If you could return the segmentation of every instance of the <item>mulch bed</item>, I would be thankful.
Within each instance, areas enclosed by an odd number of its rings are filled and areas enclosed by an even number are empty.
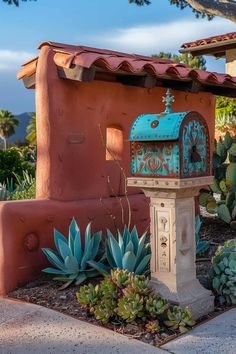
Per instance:
[[[73,286],[61,291],[57,291],[61,283],[51,280],[51,276],[43,275],[40,279],[36,280],[23,287],[16,290],[9,294],[10,297],[43,306],[91,323],[98,325],[102,324],[89,315],[85,309],[81,308],[76,299],[76,294],[78,287]],[[223,244],[226,240],[236,238],[236,232],[229,229],[229,226],[214,217],[204,217],[201,232],[202,239],[211,240],[211,245],[209,250],[204,254],[199,256],[197,260],[197,274],[199,279],[204,286],[209,287],[208,271],[210,264],[210,259],[214,253],[219,244]],[[146,331],[143,325],[135,324],[126,324],[118,322],[115,322],[104,325],[109,329],[150,344],[155,346],[159,346],[180,335],[163,327],[158,334],[151,334]],[[222,307],[216,302],[215,311],[197,321],[197,325],[212,318],[232,307]],[[99,281],[98,278],[95,282]]]

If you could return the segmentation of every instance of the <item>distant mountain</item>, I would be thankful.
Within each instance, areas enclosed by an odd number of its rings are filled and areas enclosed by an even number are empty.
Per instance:
[[[32,114],[32,112],[26,112],[15,116],[19,121],[19,126],[15,128],[15,134],[8,139],[8,143],[11,144],[13,144],[20,141],[23,142],[25,141],[25,138],[27,134],[26,129]]]

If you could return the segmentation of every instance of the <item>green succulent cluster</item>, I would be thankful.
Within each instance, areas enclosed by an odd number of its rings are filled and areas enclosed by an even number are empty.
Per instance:
[[[187,308],[183,309],[178,306],[173,306],[172,308],[168,309],[167,314],[168,319],[164,322],[166,326],[173,330],[178,330],[182,333],[186,333],[188,331],[188,327],[192,327],[195,323],[192,319],[192,315],[191,311]]]
[[[219,218],[225,222],[229,224],[232,229],[236,230],[236,137],[231,137],[228,131],[223,138],[225,139],[220,138],[218,142],[215,141],[215,149],[213,153],[213,164],[214,174],[215,178],[213,183],[210,187],[210,191],[205,190],[200,194],[199,198],[199,202],[208,212],[213,214],[217,213]],[[213,195],[215,193],[220,194],[220,201],[217,202]]]
[[[111,272],[111,274],[106,276],[100,284],[95,286],[91,284],[80,287],[77,295],[77,299],[81,306],[87,309],[90,314],[103,323],[113,320],[123,321],[127,323],[134,322],[143,322],[149,332],[156,333],[160,330],[160,324],[164,325],[167,320],[167,327],[171,319],[172,321],[171,325],[173,330],[181,330],[184,326],[186,330],[194,324],[191,318],[191,313],[187,310],[182,310],[177,307],[172,307],[162,298],[158,295],[154,293],[153,289],[149,285],[149,279],[143,275],[136,275],[125,270],[116,269]],[[179,323],[176,319],[177,317],[176,309],[179,309],[178,316]]]
[[[218,296],[221,303],[236,304],[236,240],[230,240],[225,242],[223,246],[219,246],[212,260],[212,266],[209,272],[212,280],[212,284],[213,288]]]

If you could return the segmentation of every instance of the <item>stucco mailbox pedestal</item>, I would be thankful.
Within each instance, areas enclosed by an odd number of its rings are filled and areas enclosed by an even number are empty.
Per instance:
[[[150,178],[132,177],[128,179],[128,186],[139,187],[143,190],[146,196],[150,198],[151,234],[151,246],[152,250],[151,269],[151,282],[154,288],[166,299],[173,303],[184,307],[188,306],[192,311],[194,320],[214,310],[214,297],[210,291],[201,286],[196,277],[195,232],[195,202],[194,198],[198,193],[201,187],[212,183],[213,177],[202,177],[191,179],[163,179]]]
[[[212,183],[209,132],[206,120],[197,112],[173,112],[171,105],[175,101],[168,88],[166,95],[163,99],[166,107],[165,111],[157,114],[144,114],[137,117],[131,127],[129,139],[131,143],[131,173],[133,177],[128,178],[128,187],[140,187],[148,198],[150,196],[151,239],[152,255],[151,264],[152,284],[160,294],[171,302],[184,307],[188,306],[192,311],[195,319],[212,311],[214,307],[214,299],[211,292],[202,287],[196,277],[195,252],[195,201],[193,197],[197,196],[201,187]]]

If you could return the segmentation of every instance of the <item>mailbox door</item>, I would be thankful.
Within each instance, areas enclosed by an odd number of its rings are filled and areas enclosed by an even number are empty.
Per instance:
[[[159,142],[161,141],[146,141],[138,142],[134,141],[136,142],[132,142],[131,170],[131,174],[136,176],[163,177],[179,177],[179,150],[178,141]]]

